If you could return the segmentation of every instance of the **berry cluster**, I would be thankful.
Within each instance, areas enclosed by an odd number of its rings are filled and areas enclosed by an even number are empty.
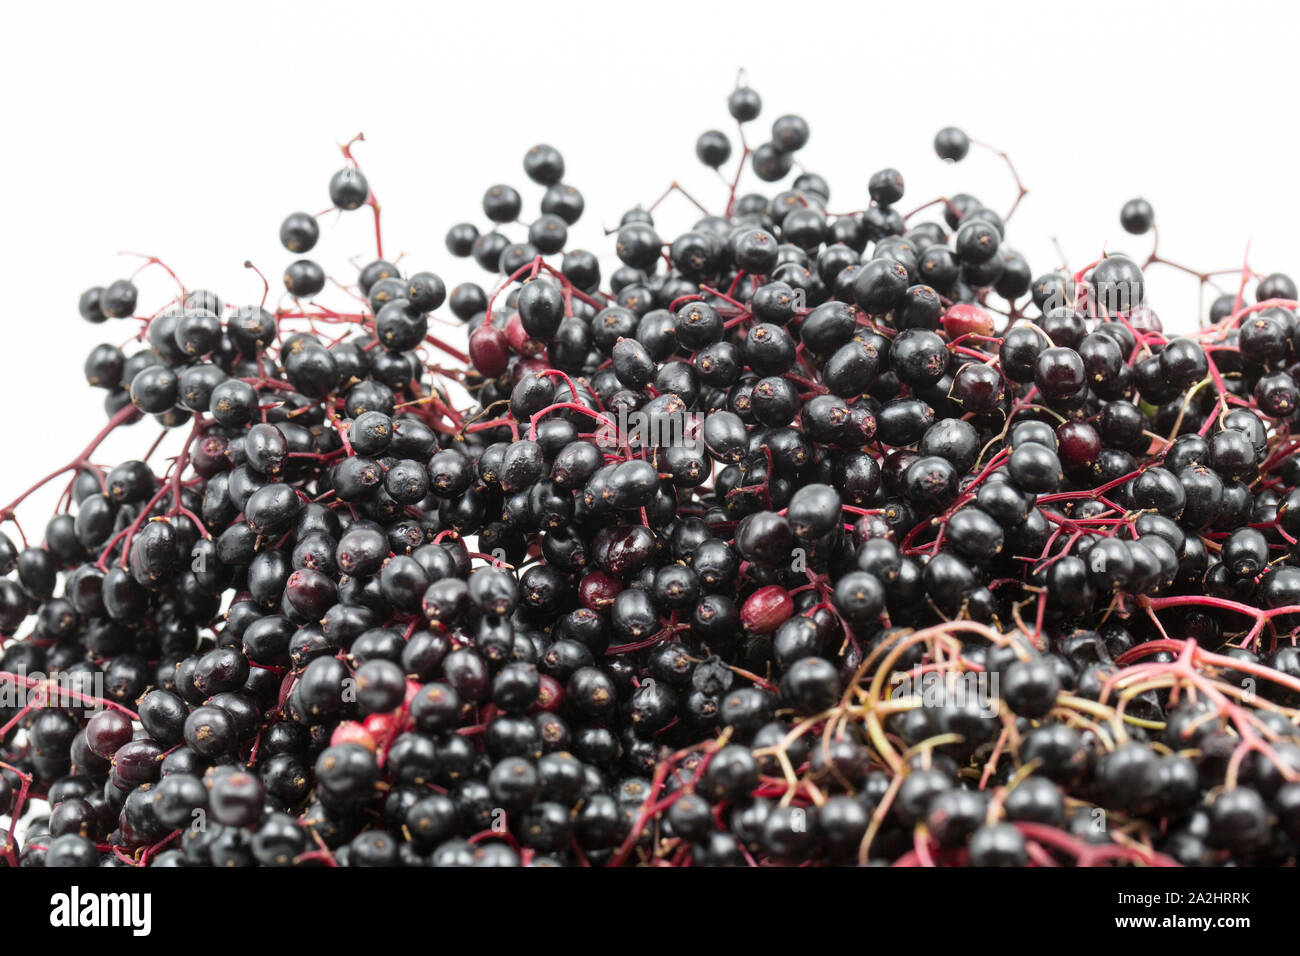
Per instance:
[[[328,191],[335,210],[372,209],[378,255],[347,288],[360,304],[344,312],[317,303],[328,275],[311,257],[285,268],[283,306],[236,306],[192,288],[143,316],[130,278],[84,293],[79,310],[89,322],[138,322],[137,344],[96,346],[84,363],[87,382],[105,391],[109,422],[81,454],[0,511],[22,546],[0,534],[0,812],[12,821],[0,844],[8,865],[1031,865],[1287,863],[1300,848],[1300,440],[1295,439],[1300,352],[1295,282],[1242,267],[1196,331],[1170,336],[1146,300],[1144,268],[1177,267],[1212,288],[1221,275],[1117,254],[1039,275],[1007,244],[1009,218],[963,193],[900,212],[905,180],[894,168],[870,176],[867,208],[833,215],[828,182],[804,170],[776,195],[737,192],[744,168],[773,184],[792,172],[810,129],[798,115],[777,118],[768,141],[751,149],[744,134],[762,101],[743,84],[728,98],[741,145],[724,210],[666,241],[649,207],[622,215],[607,280],[598,257],[567,242],[585,207],[557,149],[539,144],[524,156],[526,176],[544,190],[540,215],[524,226],[522,194],[498,184],[482,196],[489,227],[453,225],[445,245],[490,273],[490,291],[384,260],[378,203],[348,144]],[[169,463],[94,461],[106,435],[149,416],[188,437]],[[25,536],[15,511],[36,488],[63,476],[70,482],[38,545]],[[304,258],[320,241],[319,216],[295,212],[280,227],[284,248]],[[698,137],[697,158],[717,170],[732,159],[732,138],[713,130]],[[940,159],[961,162],[973,147],[1006,157],[948,127],[933,142]],[[1120,218],[1134,236],[1154,232],[1152,207],[1134,199]],[[466,353],[432,331],[451,320],[465,326]]]

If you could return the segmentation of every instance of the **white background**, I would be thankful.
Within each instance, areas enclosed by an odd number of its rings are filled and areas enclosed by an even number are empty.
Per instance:
[[[800,162],[830,179],[832,211],[865,207],[869,173],[890,164],[908,181],[902,208],[963,188],[1004,211],[1015,191],[995,157],[977,151],[956,167],[941,164],[930,149],[934,131],[951,123],[1010,152],[1030,190],[1007,239],[1028,255],[1036,274],[1061,264],[1049,241],[1056,236],[1076,269],[1108,247],[1146,256],[1150,239],[1124,235],[1116,218],[1123,200],[1142,194],[1156,206],[1164,254],[1203,269],[1239,266],[1248,241],[1255,269],[1299,274],[1294,4],[937,2],[621,2],[401,4],[354,2],[33,4],[6,8],[0,54],[3,313],[0,340],[0,499],[7,501],[38,474],[69,459],[103,423],[102,394],[85,386],[80,367],[92,344],[129,338],[129,323],[90,326],[75,311],[81,289],[127,275],[135,266],[119,249],[158,254],[192,287],[210,287],[232,302],[257,302],[262,287],[241,265],[252,258],[274,281],[291,258],[277,243],[278,224],[287,212],[327,208],[327,178],[342,163],[335,145],[364,130],[358,156],[384,209],[386,248],[410,271],[432,266],[449,282],[486,279],[472,262],[447,257],[442,242],[448,224],[474,218],[483,188],[502,180],[522,189],[530,217],[542,193],[521,172],[522,153],[538,140],[559,146],[588,205],[574,242],[604,254],[611,249],[598,230],[636,203],[649,203],[676,177],[715,210],[726,200],[722,184],[693,158],[694,139],[705,128],[734,130],[724,104],[741,65],[765,103],[750,135],[759,142],[780,113],[800,112],[813,130]],[[363,211],[326,219],[315,257],[344,282],[373,254],[369,219]],[[1152,273],[1153,304],[1170,328],[1196,322],[1196,280]],[[116,438],[99,458],[110,462],[144,453],[157,431],[150,421]],[[665,237],[692,221],[694,211],[678,197],[659,216]],[[141,311],[159,307],[171,291],[160,274],[142,281]],[[38,498],[24,514],[37,535],[48,509]]]

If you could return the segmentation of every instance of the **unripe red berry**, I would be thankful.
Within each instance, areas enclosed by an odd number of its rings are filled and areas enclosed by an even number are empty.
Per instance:
[[[747,629],[756,633],[771,633],[793,614],[794,607],[792,599],[788,591],[778,585],[768,585],[757,590],[746,600],[741,610],[741,623]]]
[[[993,320],[989,313],[979,306],[971,303],[956,303],[948,309],[941,320],[945,332],[952,338],[970,334],[983,335],[991,335],[993,331]]]

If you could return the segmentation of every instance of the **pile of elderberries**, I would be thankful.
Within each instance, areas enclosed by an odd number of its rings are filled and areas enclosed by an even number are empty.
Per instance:
[[[585,204],[556,148],[539,144],[524,156],[524,172],[544,192],[535,219],[514,187],[492,185],[481,200],[487,227],[452,225],[445,244],[487,274],[457,287],[383,259],[378,203],[348,144],[328,191],[335,210],[372,212],[378,256],[355,275],[352,312],[321,306],[320,216],[290,214],[279,231],[290,257],[278,306],[240,305],[180,282],[173,300],[142,308],[131,278],[83,293],[80,315],[133,338],[91,350],[84,374],[105,395],[108,423],[79,456],[0,510],[0,818],[0,859],[12,866],[1224,865],[1293,863],[1300,845],[1300,457],[1295,437],[1300,350],[1295,282],[1249,268],[1202,274],[1150,253],[1037,272],[1009,244],[1009,219],[966,193],[903,209],[904,176],[883,168],[833,202],[827,181],[795,164],[810,127],[794,114],[774,120],[769,141],[749,146],[762,101],[743,84],[727,100],[739,134],[703,133],[695,153],[728,184],[725,206],[677,236],[657,232],[652,208],[627,211],[602,255],[568,246]],[[1213,302],[1195,329],[1167,333],[1147,297],[1143,270],[1164,266],[1192,273]],[[177,457],[101,463],[95,454],[109,433],[142,422],[187,436]],[[43,529],[19,505],[52,480],[67,488]],[[991,149],[948,127],[933,142],[944,162]],[[1120,214],[1129,234],[1153,233],[1152,207],[1135,199]],[[767,191],[738,190],[747,169]]]

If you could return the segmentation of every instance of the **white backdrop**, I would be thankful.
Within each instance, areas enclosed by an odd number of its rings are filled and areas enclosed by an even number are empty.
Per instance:
[[[608,254],[599,226],[616,224],[621,209],[652,201],[674,177],[718,210],[726,190],[692,154],[696,134],[711,127],[734,131],[724,102],[741,65],[765,103],[751,140],[762,141],[776,115],[798,111],[811,123],[811,140],[798,159],[831,181],[833,210],[863,208],[869,173],[892,164],[907,177],[906,209],[945,192],[970,191],[1003,212],[1016,193],[999,161],[978,151],[956,167],[939,163],[930,146],[935,130],[952,123],[1011,152],[1030,191],[1008,232],[1008,243],[1027,254],[1036,273],[1060,265],[1049,239],[1057,237],[1075,268],[1109,247],[1145,256],[1150,240],[1124,235],[1116,219],[1123,200],[1142,194],[1156,207],[1164,254],[1203,269],[1238,266],[1249,241],[1253,267],[1300,274],[1295,61],[1289,52],[1300,17],[1291,3],[995,3],[745,2],[406,4],[355,2],[178,4],[174,2],[12,6],[6,10],[0,73],[4,96],[0,167],[5,209],[0,254],[7,292],[0,362],[1,501],[76,452],[103,422],[102,394],[85,386],[80,366],[91,345],[128,338],[127,323],[90,326],[76,314],[81,289],[127,275],[135,266],[119,249],[158,254],[192,287],[210,287],[232,302],[258,301],[262,286],[241,264],[251,258],[275,281],[291,257],[276,241],[284,214],[327,208],[327,180],[342,161],[335,145],[364,130],[358,156],[384,209],[386,247],[409,270],[433,267],[449,282],[486,279],[471,261],[450,259],[441,244],[448,224],[477,220],[483,188],[501,180],[521,188],[530,219],[542,192],[522,175],[521,156],[536,141],[559,146],[589,211],[572,233],[577,244]],[[368,214],[326,219],[315,257],[342,279],[373,255]],[[1154,305],[1169,328],[1195,323],[1196,280],[1167,271],[1150,277]],[[157,432],[151,422],[118,436],[99,457],[107,462],[143,453]],[[666,237],[696,214],[678,198],[661,215]],[[142,310],[171,294],[160,273],[142,282]],[[35,502],[28,515],[37,535],[47,507]]]

